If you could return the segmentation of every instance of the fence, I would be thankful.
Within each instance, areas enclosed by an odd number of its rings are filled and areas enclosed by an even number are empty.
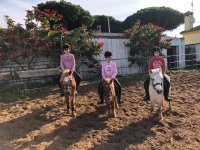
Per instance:
[[[60,68],[56,66],[56,65],[49,61],[42,61],[44,62],[39,62],[40,66],[35,67],[38,69],[34,70],[29,70],[24,72],[20,70],[19,66],[13,66],[1,67],[0,72],[0,93],[9,91],[10,90],[14,91],[14,92],[31,88],[39,87],[45,84],[45,85],[49,83],[51,84],[55,84],[59,81],[58,76],[59,78],[59,73],[58,69]],[[168,70],[177,70],[187,68],[185,69],[196,68],[200,68],[200,57],[199,59],[200,54],[194,53],[190,54],[186,54],[182,56],[178,55],[174,55],[168,56],[166,57],[166,61]],[[83,80],[94,78],[101,78],[101,64],[102,64],[104,60],[98,60],[97,59],[96,64],[89,65],[84,61],[79,62],[77,63],[81,65],[80,66],[77,71],[78,71],[83,78]],[[118,75],[128,75],[140,73],[145,73],[147,70],[147,65],[146,65],[142,67],[146,69],[140,69],[141,67],[135,64],[134,63],[131,67],[130,64],[129,58],[123,58],[119,59],[113,59],[113,61],[117,64],[118,70]],[[182,59],[180,60],[176,58],[179,57],[185,57],[184,63],[185,65],[184,66],[180,65],[180,61],[184,61]],[[145,57],[140,58],[147,62],[149,58]],[[40,64],[42,63],[43,65]]]

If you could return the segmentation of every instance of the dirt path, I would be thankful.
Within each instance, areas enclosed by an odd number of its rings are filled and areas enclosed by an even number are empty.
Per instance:
[[[172,86],[173,112],[165,111],[164,114],[164,121],[160,122],[156,119],[157,115],[155,112],[155,118],[149,118],[149,106],[146,102],[142,101],[144,91],[141,82],[134,82],[122,83],[123,89],[123,96],[125,100],[124,105],[117,109],[117,113],[118,117],[113,119],[107,118],[104,105],[97,105],[98,97],[94,87],[90,86],[80,92],[77,98],[77,111],[78,115],[76,119],[66,115],[66,107],[62,104],[64,103],[63,98],[58,97],[58,92],[54,92],[47,94],[48,96],[28,101],[19,102],[4,106],[0,106],[0,150],[20,150],[24,149],[29,150],[67,150],[121,150],[128,149],[126,150],[150,149],[154,150],[161,149],[171,150],[172,149],[186,149],[195,150],[200,149],[200,72],[195,71],[193,72],[188,72],[175,74],[171,74]]]

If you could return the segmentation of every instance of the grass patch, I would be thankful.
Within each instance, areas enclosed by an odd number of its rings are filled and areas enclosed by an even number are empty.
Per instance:
[[[22,100],[28,100],[36,98],[40,98],[45,96],[48,95],[49,92],[51,92],[52,88],[55,88],[55,86],[46,86],[46,87],[31,89],[24,90],[19,92],[12,92],[0,93],[0,103],[2,103],[6,104],[11,103]]]

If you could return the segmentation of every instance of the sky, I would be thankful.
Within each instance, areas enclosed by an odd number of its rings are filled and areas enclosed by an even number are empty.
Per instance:
[[[165,6],[166,7],[170,7],[183,13],[187,11],[192,11],[192,5],[191,7],[192,0],[65,0],[72,3],[73,4],[79,5],[84,9],[90,12],[91,15],[106,15],[111,16],[118,20],[123,21],[129,16],[135,13],[139,10],[144,8],[156,6],[157,7]],[[25,17],[26,13],[26,10],[32,10],[32,6],[35,6],[40,3],[44,3],[48,0],[0,0],[0,27],[6,28],[6,25],[4,17],[5,15],[9,16],[18,23],[18,22],[23,24],[24,22]],[[200,0],[193,0],[193,4],[194,16],[195,20],[194,27],[198,25],[200,25],[200,9],[198,9],[198,6],[200,6]],[[167,35],[177,37],[181,37],[180,32],[184,30],[184,25],[180,25],[178,28],[170,32],[166,32]],[[59,1],[61,0],[56,0]]]

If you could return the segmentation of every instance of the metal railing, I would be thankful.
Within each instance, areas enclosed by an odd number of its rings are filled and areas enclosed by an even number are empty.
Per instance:
[[[0,78],[0,87],[4,87],[5,88],[0,88],[0,93],[3,92],[10,90],[18,92],[18,91],[36,87],[39,87],[43,85],[50,84],[57,84],[59,76],[59,71],[58,74],[53,76],[51,75],[40,76],[36,77],[24,78],[16,78],[15,75],[16,71],[21,71],[21,69],[17,66],[11,65],[9,66],[2,66],[0,69],[0,75],[7,73],[12,78],[3,80],[5,79]],[[167,61],[168,70],[190,69],[194,69],[196,68],[200,69],[200,54],[198,53],[191,53],[193,54],[177,55],[171,55],[166,57],[166,59],[171,61]],[[135,64],[134,63],[131,67],[130,64],[130,58],[122,58],[118,59],[113,59],[113,61],[117,64],[118,74],[119,75],[128,75],[140,73],[146,73],[147,71],[147,65],[143,65],[139,66]],[[76,63],[81,65],[77,68],[77,72],[81,75],[83,79],[100,78],[101,78],[101,64],[106,60],[98,60],[98,62],[99,66],[95,68],[96,67],[88,67],[87,63],[84,61],[80,61]],[[53,62],[49,61],[41,61],[37,63],[35,69],[42,69],[59,68],[59,66],[55,65]],[[144,62],[148,62],[149,58],[147,57],[141,57],[141,58]],[[27,67],[25,64],[23,67]]]

